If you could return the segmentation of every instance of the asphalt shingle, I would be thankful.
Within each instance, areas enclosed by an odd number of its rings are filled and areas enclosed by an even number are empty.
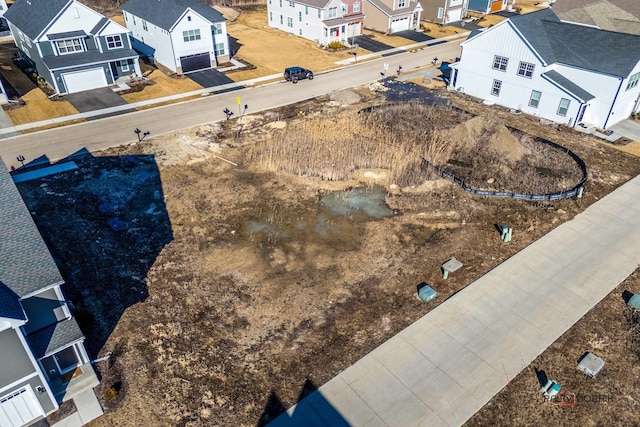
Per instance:
[[[581,101],[586,102],[595,98],[593,95],[554,70],[549,70],[541,75],[546,78],[555,83],[580,99]]]
[[[75,342],[82,340],[84,337],[75,319],[71,318],[60,322],[27,336],[28,341],[35,357],[40,358],[54,353],[66,347]]]
[[[122,10],[132,14],[165,30],[171,30],[176,23],[184,14],[189,8],[193,11],[213,23],[226,21],[222,14],[211,7],[196,0],[130,0],[120,6]]]
[[[7,11],[4,16],[6,20],[13,24],[31,39],[35,39],[47,26],[72,0],[17,0]]]
[[[17,298],[22,298],[39,290],[55,284],[62,284],[63,280],[57,267],[6,167],[5,163],[0,160],[0,283],[7,287]],[[7,297],[6,292],[1,296]]]

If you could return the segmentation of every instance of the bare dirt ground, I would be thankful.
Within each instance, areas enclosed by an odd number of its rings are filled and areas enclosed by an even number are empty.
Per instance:
[[[181,425],[263,425],[457,291],[562,222],[566,221],[640,172],[638,159],[588,136],[561,128],[555,129],[525,115],[513,115],[498,107],[487,107],[455,93],[442,93],[465,112],[445,106],[434,109],[425,127],[453,129],[476,115],[492,114],[494,119],[530,135],[544,137],[572,149],[587,163],[589,178],[583,199],[541,203],[472,197],[451,183],[416,172],[405,174],[372,161],[372,168],[354,167],[352,176],[339,181],[319,178],[341,160],[339,149],[326,150],[327,161],[305,176],[288,173],[286,163],[278,163],[280,172],[265,171],[264,153],[273,153],[278,141],[294,140],[313,123],[322,118],[336,123],[359,110],[368,106],[385,104],[394,93],[365,87],[242,118],[242,128],[236,120],[196,128],[76,159],[79,171],[18,185],[67,282],[63,288],[87,337],[87,344],[93,356],[112,352],[111,360],[97,364],[103,381],[96,392],[108,412],[92,426]],[[326,209],[329,193],[373,183],[385,186],[390,216],[373,218],[354,208],[344,216]],[[416,123],[391,120],[379,126],[401,126],[381,134],[381,141],[406,144],[413,134],[402,131]],[[416,297],[416,285],[425,280],[440,293],[436,300],[425,306]],[[440,265],[453,255],[465,265],[445,282],[441,279]],[[515,230],[512,242],[504,245],[494,225],[507,223]],[[299,159],[320,159],[322,144],[299,150]],[[423,145],[420,139],[415,147],[398,145],[409,154]],[[485,415],[500,421],[507,409]],[[531,411],[514,413],[513,425]],[[393,177],[414,180],[397,185]],[[367,163],[367,153],[352,161]],[[561,372],[545,365],[551,376]]]

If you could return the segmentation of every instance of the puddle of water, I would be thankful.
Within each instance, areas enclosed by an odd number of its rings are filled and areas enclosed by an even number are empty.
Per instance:
[[[357,223],[371,219],[393,216],[394,212],[385,203],[386,190],[379,186],[364,188],[356,188],[345,191],[334,192],[326,194],[314,208],[306,211],[302,219],[299,213],[292,215],[279,211],[277,215],[272,212],[264,212],[260,218],[250,219],[245,222],[244,233],[252,239],[265,239],[269,241],[294,239],[302,241],[309,239],[318,239],[329,242],[355,241],[358,234]]]
[[[334,215],[344,216],[362,214],[370,218],[381,218],[395,215],[394,212],[387,206],[385,201],[386,191],[382,186],[373,186],[366,188],[354,188],[346,191],[332,192],[322,197],[321,201],[326,210]]]

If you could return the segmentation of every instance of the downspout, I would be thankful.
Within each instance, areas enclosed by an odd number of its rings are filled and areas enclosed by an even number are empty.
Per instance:
[[[608,121],[612,113],[612,111],[613,109],[618,96],[624,79],[622,78],[620,78],[620,83],[616,93],[607,117],[604,124],[603,129],[605,129],[606,131]]]

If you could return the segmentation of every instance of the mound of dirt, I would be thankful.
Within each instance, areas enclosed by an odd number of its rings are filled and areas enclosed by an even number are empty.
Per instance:
[[[502,155],[507,159],[509,163],[514,163],[521,159],[528,151],[508,129],[502,124],[492,121],[488,121],[484,116],[477,116],[469,120],[458,125],[452,129],[446,132],[446,135],[461,146],[470,149],[479,145],[485,147],[489,150],[494,151]]]

